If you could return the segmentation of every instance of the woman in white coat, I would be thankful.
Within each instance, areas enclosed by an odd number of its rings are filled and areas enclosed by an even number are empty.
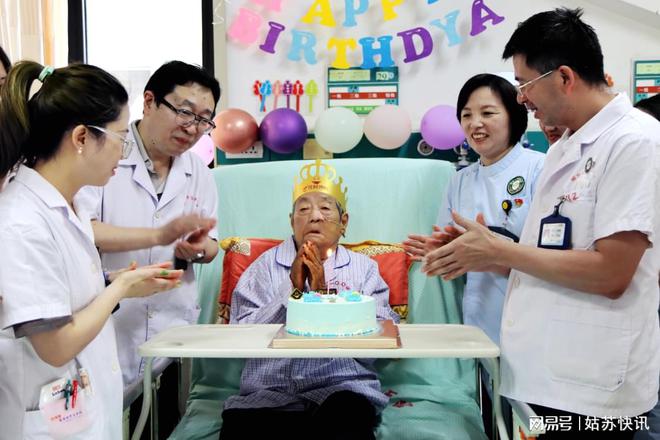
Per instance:
[[[113,76],[98,68],[83,64],[56,69],[25,60],[13,66],[1,93],[0,104],[0,176],[4,177],[11,168],[20,163],[16,175],[0,195],[0,244],[0,290],[2,297],[0,328],[11,329],[18,341],[16,359],[24,377],[17,397],[1,405],[23,405],[22,439],[60,438],[121,439],[122,383],[111,313],[122,298],[148,295],[175,287],[182,271],[166,270],[165,265],[121,271],[105,280],[89,220],[78,212],[73,202],[75,193],[84,185],[104,185],[113,174],[119,160],[132,146],[125,138],[128,128],[127,92]],[[44,83],[32,97],[28,94],[35,79]],[[0,381],[18,380],[2,373]],[[3,419],[3,425],[15,422]]]

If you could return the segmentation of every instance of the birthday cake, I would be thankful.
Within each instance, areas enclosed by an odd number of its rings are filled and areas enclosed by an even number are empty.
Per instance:
[[[340,337],[362,335],[376,332],[379,328],[376,317],[376,305],[373,297],[363,295],[356,291],[344,291],[337,294],[323,294],[316,292],[303,293],[299,298],[289,297],[286,319],[286,331],[291,334],[301,336],[332,337]]]

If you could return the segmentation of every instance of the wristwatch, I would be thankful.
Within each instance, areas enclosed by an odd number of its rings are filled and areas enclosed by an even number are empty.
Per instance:
[[[291,293],[290,297],[294,299],[299,299],[303,296],[303,292],[302,292],[297,288],[294,287]]]

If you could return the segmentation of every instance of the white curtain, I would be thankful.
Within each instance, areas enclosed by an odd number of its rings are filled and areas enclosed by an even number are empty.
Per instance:
[[[27,59],[50,65],[59,66],[66,65],[68,56],[67,33],[67,0],[0,0],[0,44],[8,55],[12,63],[22,59]]]

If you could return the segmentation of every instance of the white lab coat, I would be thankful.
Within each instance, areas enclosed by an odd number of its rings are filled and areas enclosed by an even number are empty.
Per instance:
[[[158,199],[147,169],[138,148],[134,148],[128,158],[119,162],[116,175],[112,177],[105,187],[86,187],[81,191],[79,199],[93,211],[90,217],[115,226],[157,228],[184,214],[197,213],[205,217],[217,217],[217,191],[213,177],[206,165],[193,153],[189,151],[174,159],[160,201]],[[196,323],[200,311],[193,268],[190,264],[182,279],[182,287],[146,298],[123,299],[119,310],[114,313],[121,366],[125,385],[135,383],[145,366],[137,352],[139,345],[164,330],[172,327]],[[101,256],[104,269],[115,270],[127,267],[133,260],[140,266],[174,260],[174,244],[125,252],[105,253]],[[138,142],[139,136],[134,122],[129,133]],[[216,240],[218,234],[214,228],[208,235]]]
[[[25,409],[24,401],[22,395],[21,384],[24,382],[22,370],[22,351],[20,348],[20,341],[16,340],[12,329],[0,330],[0,371],[5,376],[13,380],[0,380],[0,421],[2,421],[2,429],[0,429],[0,440],[11,440],[20,438],[22,436],[23,416]],[[11,171],[2,184],[2,191],[6,186],[16,173]],[[2,314],[2,293],[0,290],[0,317]]]
[[[563,287],[514,270],[510,275],[501,333],[502,394],[514,399],[585,415],[599,417],[627,417],[641,414],[651,409],[657,400],[658,378],[660,367],[660,336],[658,320],[658,294],[659,248],[657,238],[660,209],[659,177],[660,173],[660,124],[651,117],[633,108],[626,95],[619,95],[569,138],[566,134],[549,150],[537,187],[537,191],[522,234],[521,244],[537,246],[541,219],[551,214],[561,195],[572,199],[561,206],[560,214],[572,219],[572,249],[593,250],[595,241],[622,231],[641,231],[653,245],[645,253],[627,290],[616,300]]]
[[[509,152],[496,163],[488,166],[475,163],[453,175],[449,185],[445,201],[440,209],[436,224],[442,227],[453,223],[450,211],[454,210],[462,216],[474,221],[478,213],[483,213],[487,225],[502,227],[519,237],[531,204],[536,185],[536,180],[543,166],[544,154],[533,150],[525,149],[517,143]],[[463,323],[480,327],[495,343],[499,344],[502,311],[507,287],[508,277],[490,272],[469,272],[467,276],[467,281],[463,295]],[[507,200],[513,205],[507,215],[502,206],[503,200]],[[510,182],[522,182],[513,191]]]
[[[85,307],[104,290],[100,261],[94,244],[90,220],[79,217],[68,206],[63,196],[34,170],[21,165],[17,175],[0,196],[0,241],[2,248],[0,255],[0,289],[3,293],[3,303],[0,312],[0,328],[5,329],[17,324],[33,320],[68,316]],[[94,422],[91,427],[73,438],[80,439],[121,439],[122,425],[122,406],[121,379],[112,317],[110,316],[99,333],[76,357],[78,363],[88,371],[94,394],[87,402]],[[19,399],[24,402],[23,439],[50,439],[42,414],[37,409],[41,387],[68,374],[75,379],[77,372],[76,362],[72,361],[59,368],[52,367],[40,359],[26,337],[15,342],[23,378]],[[19,381],[21,377],[7,377],[3,372],[0,381]]]
[[[1,375],[11,380],[4,380],[0,376],[0,421],[2,421],[0,432],[0,440],[12,440],[21,438],[23,426],[23,416],[25,408],[21,385],[24,381],[22,366],[22,355],[21,342],[15,339],[11,328],[6,330],[0,330],[0,369]],[[2,305],[0,302],[0,317],[2,314]]]

